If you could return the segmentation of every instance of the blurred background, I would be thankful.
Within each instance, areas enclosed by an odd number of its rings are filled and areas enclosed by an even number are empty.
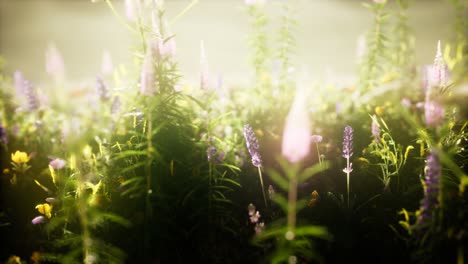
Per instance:
[[[139,38],[127,29],[113,14],[104,0],[93,3],[89,0],[0,0],[0,54],[7,62],[7,73],[12,73],[16,70],[21,70],[27,78],[36,83],[50,82],[45,70],[45,51],[50,43],[54,43],[63,56],[65,62],[67,81],[78,82],[93,80],[100,71],[103,52],[109,51],[114,65],[124,64],[129,68],[133,67],[133,55],[139,46]],[[250,71],[247,38],[250,31],[246,9],[243,0],[201,0],[191,10],[171,25],[172,32],[176,34],[177,57],[184,82],[198,82],[200,67],[200,41],[203,39],[210,72],[214,75],[221,76],[226,83],[241,84],[249,81]],[[299,25],[296,32],[297,48],[293,63],[300,68],[304,68],[315,77],[332,76],[350,83],[356,75],[356,49],[359,36],[365,34],[372,26],[372,13],[361,5],[366,1],[342,0],[299,0],[295,16]],[[448,0],[414,0],[409,10],[409,22],[414,32],[416,43],[416,60],[419,65],[432,63],[435,55],[437,40],[441,40],[443,44],[452,37],[454,11]],[[277,21],[280,15],[277,6],[281,0],[268,0],[271,25],[270,39],[275,42]],[[189,0],[166,0],[167,18],[171,20],[192,1]],[[124,15],[124,0],[113,2],[117,11]]]

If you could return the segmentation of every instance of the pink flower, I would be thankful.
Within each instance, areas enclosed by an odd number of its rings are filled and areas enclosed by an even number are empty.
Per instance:
[[[44,223],[46,219],[44,216],[39,216],[35,217],[34,220],[33,218],[31,222],[33,222],[31,223],[35,225],[39,224]]]
[[[58,158],[56,158],[52,160],[49,164],[52,168],[56,169],[56,170],[64,168],[66,164],[66,161],[62,159]]]
[[[258,210],[257,212],[256,210],[255,214],[253,214],[250,218],[251,223],[257,223],[259,219],[261,216]]]
[[[64,62],[62,56],[59,51],[56,47],[54,43],[50,43],[48,48],[46,52],[46,72],[57,80],[63,80],[63,79],[65,75],[65,67]]]
[[[425,116],[425,121],[428,126],[435,127],[439,126],[444,120],[444,110],[443,106],[436,102],[432,101],[428,101],[424,104]]]
[[[257,235],[261,234],[264,230],[265,226],[264,228],[264,222],[259,222],[261,223],[257,223],[254,228],[256,235]]]
[[[156,92],[155,83],[155,78],[154,76],[155,74],[153,62],[153,54],[152,50],[149,44],[148,46],[145,57],[144,57],[142,66],[141,75],[140,90],[142,94],[147,95],[152,95]]]
[[[287,117],[283,135],[282,148],[282,155],[293,164],[301,161],[309,154],[311,141],[310,130],[310,124],[305,103],[305,97],[302,93],[298,91],[290,111]]]

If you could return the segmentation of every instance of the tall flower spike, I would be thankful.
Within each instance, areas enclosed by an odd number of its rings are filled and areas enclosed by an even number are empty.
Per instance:
[[[142,94],[147,95],[152,95],[156,92],[155,83],[155,76],[154,78],[155,72],[153,62],[153,52],[151,48],[150,49],[151,45],[149,44],[144,58],[143,61],[142,67],[141,76],[140,90]]]
[[[444,88],[442,87],[446,87],[448,80],[448,74],[449,76],[448,68],[443,58],[441,50],[441,44],[439,39],[437,46],[437,50],[432,69],[431,84],[434,86]]]
[[[429,156],[427,157],[427,161],[425,169],[425,173],[424,186],[425,184],[424,193],[424,197],[421,202],[420,208],[420,212],[417,220],[417,224],[422,224],[427,223],[428,220],[432,218],[434,210],[437,207],[438,203],[439,183],[441,175],[441,168],[436,152],[433,150],[431,150]]]
[[[33,111],[39,109],[39,102],[36,91],[32,85],[29,81],[25,80],[24,83],[24,88],[23,86],[25,96],[26,98],[26,104],[25,109],[29,111]]]
[[[262,165],[262,160],[261,156],[259,152],[259,144],[252,127],[248,124],[246,125],[245,125],[243,133],[246,141],[246,145],[249,152],[251,156],[252,162],[252,164],[256,167],[261,167]]]
[[[96,79],[96,91],[101,101],[108,101],[110,98],[109,89],[107,85],[104,81],[99,75]]]
[[[301,161],[309,154],[310,150],[311,137],[310,132],[310,125],[307,108],[305,102],[305,95],[299,88],[296,93],[295,98],[287,117],[283,134],[282,147],[282,155],[287,158],[288,161],[292,163],[296,163]]]
[[[350,159],[353,154],[352,146],[353,140],[353,130],[351,126],[346,126],[344,130],[343,145],[343,157],[346,158],[347,163],[346,168],[342,169],[347,175],[347,204],[348,208],[350,207],[349,188],[349,178],[350,174],[352,171],[352,163],[350,163]]]
[[[353,128],[350,126],[346,126],[344,130],[343,143],[343,157],[346,158],[350,158],[353,154],[352,144],[353,142]]]

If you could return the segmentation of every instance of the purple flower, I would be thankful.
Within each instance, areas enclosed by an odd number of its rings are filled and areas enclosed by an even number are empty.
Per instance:
[[[432,69],[432,75],[431,73],[430,83],[432,86],[443,87],[447,86],[449,75],[449,71],[447,66],[442,56],[440,40],[439,39],[437,46],[437,50],[436,55]]]
[[[150,45],[148,45],[147,51],[143,61],[141,73],[140,90],[142,94],[147,95],[152,95],[156,92],[155,83],[155,74],[153,62],[153,53],[151,50]]]
[[[251,217],[250,215],[250,219],[251,223],[257,223],[259,219],[261,216],[259,212],[260,211],[256,211]]]
[[[7,144],[8,144],[7,132],[5,128],[0,124],[0,142],[1,142],[6,145]]]
[[[262,233],[263,233],[264,229],[265,229],[264,222],[259,222],[261,223],[257,223],[254,228],[256,236],[257,235],[258,235]]]
[[[26,104],[25,109],[29,111],[33,111],[39,109],[39,102],[36,91],[29,81],[25,80],[24,83],[24,88],[23,86],[25,97],[26,95]]]
[[[17,96],[22,96],[24,93],[24,85],[25,79],[22,73],[23,72],[17,71],[14,74],[14,83],[16,91]]]
[[[353,128],[350,126],[346,126],[344,130],[343,143],[343,155],[341,155],[345,158],[350,158],[353,154],[352,144],[353,142]]]
[[[407,108],[410,108],[412,105],[411,100],[407,98],[403,98],[401,101],[401,105]]]
[[[113,101],[111,107],[111,114],[114,115],[118,114],[120,111],[121,102],[120,101],[120,97],[118,96],[116,96]]]
[[[351,126],[346,126],[344,130],[343,143],[343,154],[342,156],[348,160],[348,164],[346,168],[343,170],[346,174],[352,172],[352,163],[349,163],[349,160],[353,153],[352,145],[353,141],[353,130]]]
[[[65,66],[63,58],[59,51],[56,47],[54,43],[50,43],[46,52],[46,72],[57,80],[63,80],[63,79],[65,75]]]
[[[252,159],[252,164],[256,167],[261,167],[262,165],[262,161],[261,156],[259,152],[259,144],[252,127],[248,124],[244,126],[244,130],[243,133],[246,141],[246,145]]]
[[[428,126],[435,127],[439,126],[444,120],[444,110],[443,106],[438,103],[434,101],[428,101],[424,104],[425,116],[425,121]]]
[[[31,222],[33,222],[31,223],[35,225],[39,224],[44,223],[46,219],[44,216],[39,216],[35,217],[34,220],[33,218]]]
[[[421,202],[420,208],[420,212],[419,216],[417,220],[417,224],[423,224],[427,222],[432,216],[435,208],[437,207],[438,203],[439,183],[441,175],[441,168],[436,152],[433,150],[431,150],[426,162],[424,183],[425,187],[424,192],[424,197]]]
[[[105,101],[109,100],[110,96],[108,87],[104,81],[99,75],[96,79],[96,91],[101,101]]]
[[[209,162],[217,163],[221,163],[224,159],[224,155],[225,156],[223,152],[219,152],[219,154],[217,150],[214,146],[209,146],[207,150],[207,158]]]
[[[56,158],[52,160],[49,164],[53,169],[58,170],[64,168],[66,164],[66,161],[62,159],[58,158]]]

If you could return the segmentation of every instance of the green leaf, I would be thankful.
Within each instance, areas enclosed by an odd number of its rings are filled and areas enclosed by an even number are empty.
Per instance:
[[[287,180],[282,177],[277,171],[269,169],[268,172],[268,174],[273,181],[282,189],[284,190],[288,190],[289,185]]]

